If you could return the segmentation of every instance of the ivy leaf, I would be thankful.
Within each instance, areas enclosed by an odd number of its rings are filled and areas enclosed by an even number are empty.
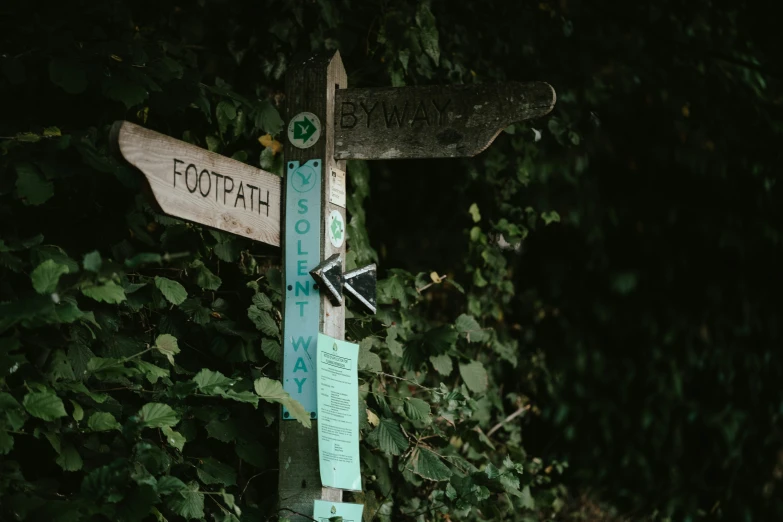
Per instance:
[[[166,495],[183,492],[189,487],[178,478],[174,476],[167,475],[157,478],[156,490],[159,495]]]
[[[80,404],[74,400],[70,400],[73,407],[72,417],[79,423],[84,417],[84,411]]]
[[[471,216],[474,223],[476,223],[480,222],[481,218],[480,212],[478,207],[476,203],[472,203],[470,207],[469,208],[469,212]]]
[[[276,135],[282,131],[284,123],[279,113],[272,103],[266,100],[261,102],[255,110],[254,121],[256,128],[260,129],[269,134]]]
[[[269,402],[276,402],[285,407],[294,418],[307,428],[311,428],[311,422],[309,414],[299,402],[294,399],[284,390],[280,381],[262,377],[254,381],[254,390],[261,398]]]
[[[230,125],[237,116],[236,108],[232,102],[223,100],[219,102],[216,108],[216,114],[219,127],[221,133],[225,133]]]
[[[173,447],[182,452],[184,445],[186,441],[185,437],[180,433],[167,426],[162,428],[162,432],[166,438],[167,442]]]
[[[536,507],[535,500],[532,495],[529,486],[525,486],[522,490],[521,495],[521,502],[522,506],[533,511]]]
[[[387,454],[396,455],[401,455],[408,446],[408,442],[397,423],[389,419],[384,418],[379,421],[378,427],[374,431],[376,435],[379,448]]]
[[[203,369],[192,379],[197,385],[199,390],[208,394],[214,394],[216,388],[223,389],[227,389],[234,385],[236,381],[225,376],[220,372],[207,369]]]
[[[222,283],[221,277],[216,276],[201,260],[196,260],[190,266],[196,270],[196,283],[200,288],[213,291],[218,290]]]
[[[53,196],[54,192],[53,184],[42,177],[37,168],[30,163],[24,162],[16,165],[15,169],[17,173],[16,188],[16,194],[18,198],[22,199],[25,205],[41,205]]]
[[[123,288],[112,281],[110,281],[100,286],[93,286],[82,288],[82,294],[95,300],[101,302],[105,302],[111,304],[118,304],[127,299]]]
[[[87,427],[92,431],[97,432],[115,430],[120,430],[121,426],[112,414],[108,412],[96,412],[91,415],[87,422]]]
[[[24,424],[25,420],[25,415],[22,407],[11,394],[4,392],[0,392],[0,411],[1,413],[0,420],[4,417],[12,429],[16,431],[20,430]]]
[[[66,274],[70,271],[67,266],[62,264],[57,263],[50,258],[36,267],[31,274],[32,285],[38,294],[49,294],[55,291],[61,275]]]
[[[149,95],[144,86],[138,84],[120,77],[112,77],[104,79],[103,88],[103,93],[108,98],[123,103],[127,109],[143,103]]]
[[[473,361],[467,364],[461,363],[459,365],[459,371],[467,386],[473,393],[483,393],[487,390],[488,382],[488,375],[482,363],[478,361]]]
[[[82,469],[83,461],[80,455],[73,445],[69,444],[65,444],[62,448],[56,462],[64,471],[77,471]]]
[[[102,260],[99,252],[96,250],[85,255],[83,261],[83,266],[85,270],[97,273],[100,271],[102,264]]]
[[[438,42],[439,36],[434,17],[427,3],[421,2],[416,14],[416,20],[417,24],[420,28],[420,37],[423,50],[433,61],[437,66],[439,63],[440,51]]]
[[[451,470],[441,461],[440,457],[431,451],[420,446],[413,454],[411,458],[413,466],[412,471],[426,479],[436,481],[447,480],[452,474]]]
[[[260,309],[255,305],[251,305],[248,309],[248,316],[258,329],[268,336],[275,338],[279,337],[279,327],[275,321],[269,313]]]
[[[141,423],[143,427],[154,428],[170,427],[175,425],[179,422],[179,418],[174,410],[168,405],[160,403],[149,403],[144,405],[138,413]]]
[[[430,406],[426,401],[416,398],[406,398],[404,402],[404,410],[405,414],[410,420],[417,421],[429,419],[431,411]]]
[[[180,283],[164,277],[155,276],[155,285],[161,292],[168,301],[175,305],[180,305],[187,297],[187,292],[183,286]]]
[[[482,329],[474,317],[466,314],[461,314],[455,322],[455,327],[458,332],[466,336],[468,342],[487,342],[490,338],[490,331]]]
[[[4,430],[0,429],[0,455],[6,455],[10,453],[13,448],[14,444],[14,439],[9,433]]]
[[[280,344],[276,340],[272,339],[264,338],[262,341],[262,350],[266,357],[267,357],[274,362],[279,363],[282,361],[282,350]]]
[[[230,419],[226,421],[221,421],[217,419],[212,419],[205,427],[210,438],[214,438],[222,442],[226,442],[226,443],[234,441],[237,435],[237,428],[235,420]]]
[[[53,59],[49,64],[49,76],[51,81],[62,88],[66,92],[70,94],[78,94],[86,90],[88,83],[87,75],[84,69],[77,63],[73,61],[64,59]]]
[[[155,343],[155,348],[162,354],[166,356],[172,366],[174,365],[174,355],[180,353],[177,340],[175,337],[169,334],[162,334],[157,337]]]
[[[358,370],[367,370],[373,372],[381,372],[383,368],[381,360],[378,354],[371,352],[372,338],[367,338],[360,343],[359,355],[358,356]]]
[[[271,311],[273,307],[273,303],[266,294],[260,293],[256,293],[252,299],[252,303],[257,307],[262,310],[267,311]]]
[[[551,211],[547,212],[543,212],[541,215],[542,220],[543,220],[546,226],[552,223],[559,223],[561,220],[560,215],[555,211]]]
[[[168,508],[178,515],[186,519],[200,519],[204,518],[204,494],[199,491],[199,486],[195,481],[187,485],[187,489],[171,494],[168,498],[166,503]]]
[[[440,374],[444,376],[450,375],[453,370],[453,364],[452,359],[449,355],[441,354],[443,355],[432,356],[431,355],[429,359],[434,369]]]
[[[46,421],[51,421],[67,415],[62,400],[52,391],[47,390],[40,392],[31,392],[24,396],[23,403],[24,408],[33,416]]]
[[[235,446],[235,452],[244,461],[252,465],[262,469],[266,466],[266,458],[267,452],[263,445],[257,442],[251,442],[240,440]]]
[[[139,369],[145,377],[151,384],[155,384],[160,379],[169,377],[169,371],[146,361],[139,360],[135,360],[134,363]]]
[[[201,481],[206,484],[221,484],[225,486],[231,486],[236,484],[236,473],[233,468],[213,458],[209,457],[202,460],[199,468],[197,468],[197,473]]]

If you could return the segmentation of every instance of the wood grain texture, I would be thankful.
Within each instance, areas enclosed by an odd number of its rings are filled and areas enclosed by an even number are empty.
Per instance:
[[[330,170],[333,165],[345,171],[345,162],[334,160],[334,103],[335,91],[346,87],[347,77],[339,53],[316,56],[290,66],[286,78],[286,122],[302,111],[312,112],[321,120],[323,132],[320,140],[308,149],[299,149],[286,142],[285,149],[285,159],[303,162],[319,158],[323,163],[322,177],[321,260],[337,252],[345,255],[345,242],[340,250],[332,247],[325,230],[326,220],[331,210],[339,210],[345,219],[345,210],[329,202],[331,179]],[[342,490],[321,487],[317,441],[317,421],[313,421],[311,430],[296,422],[282,420],[280,426],[279,473],[279,494],[280,508],[291,510],[309,516],[313,515],[313,500],[318,499],[338,502],[342,500]],[[334,307],[327,299],[321,298],[321,332],[339,339],[344,339],[344,307]],[[287,510],[284,516],[297,521],[310,519],[294,515]],[[283,336],[293,335],[283,326]]]
[[[487,148],[502,130],[511,124],[545,115],[553,109],[556,99],[555,90],[544,82],[517,83],[509,82],[497,84],[350,89],[337,91],[335,110],[335,157],[339,159],[385,159],[467,157],[474,156]]]
[[[280,246],[281,178],[273,174],[126,121],[115,122],[111,133],[112,139],[124,158],[143,173],[158,205],[165,213],[276,246]]]

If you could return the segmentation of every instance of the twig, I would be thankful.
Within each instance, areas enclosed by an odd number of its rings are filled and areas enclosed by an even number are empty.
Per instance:
[[[489,438],[498,430],[502,427],[502,425],[509,422],[531,408],[530,404],[527,405],[522,406],[503,420],[491,428],[487,434],[487,438]]]
[[[278,467],[273,469],[267,469],[249,478],[246,483],[239,497],[240,502],[245,493],[248,486],[251,481],[261,475],[267,472],[268,471],[279,471]]]
[[[437,284],[434,282],[432,282],[420,288],[416,288],[417,293],[421,294],[421,292],[425,290],[434,284]],[[446,279],[449,275],[445,275],[441,276],[438,276],[440,279],[439,283]]]
[[[314,519],[314,518],[304,514],[296,511],[289,508],[281,508],[278,510],[278,514],[281,511],[287,511],[300,516],[308,520],[310,520],[314,522],[318,522],[318,520]]]

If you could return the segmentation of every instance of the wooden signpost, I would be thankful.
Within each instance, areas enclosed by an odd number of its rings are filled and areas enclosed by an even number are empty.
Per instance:
[[[282,410],[279,453],[279,498],[281,511],[291,520],[312,520],[314,500],[342,502],[342,490],[322,486],[319,471],[316,388],[316,344],[319,332],[338,340],[344,340],[344,294],[371,313],[375,313],[375,265],[343,273],[342,261],[345,257],[346,189],[345,159],[372,159],[463,157],[479,154],[510,124],[546,114],[555,106],[555,91],[544,82],[468,86],[347,89],[347,78],[339,53],[310,58],[290,67],[286,77],[286,114],[288,139],[285,146],[286,174],[284,181],[275,175],[126,122],[117,122],[112,129],[112,140],[126,160],[143,172],[159,208],[166,213],[273,245],[282,245],[284,271],[283,373],[281,377],[284,388],[310,412],[313,426],[310,430],[289,419],[288,412]]]

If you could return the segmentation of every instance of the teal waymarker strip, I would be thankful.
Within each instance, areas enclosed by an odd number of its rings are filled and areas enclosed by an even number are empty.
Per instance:
[[[362,522],[363,505],[349,503],[331,502],[320,500],[314,500],[314,513],[313,518],[319,522],[327,522],[334,517],[342,517],[343,522]]]
[[[323,486],[357,491],[361,491],[361,481],[359,451],[358,359],[359,345],[339,340],[319,333],[317,349],[318,373],[318,443],[321,481]]]
[[[320,263],[320,232],[322,161],[310,160],[302,164],[295,160],[287,163],[285,215],[285,285],[283,387],[292,397],[301,403],[313,419],[317,418],[316,381],[316,346],[319,327],[320,298],[309,271]],[[291,419],[289,412],[283,408],[283,419]]]

